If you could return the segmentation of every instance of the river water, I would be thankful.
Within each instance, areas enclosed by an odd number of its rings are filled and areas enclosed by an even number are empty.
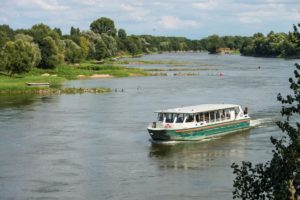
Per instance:
[[[24,95],[20,96],[0,96],[0,199],[107,199],[111,200],[124,199],[133,200],[148,199],[180,200],[184,199],[227,200],[232,199],[232,184],[234,176],[230,167],[231,163],[247,160],[257,163],[270,159],[272,147],[269,137],[282,135],[275,123],[280,117],[281,104],[276,101],[276,97],[279,92],[289,94],[288,79],[292,74],[296,60],[244,57],[236,55],[209,55],[205,53],[165,53],[167,54],[149,55],[136,59],[174,61],[181,63],[176,65],[163,64],[155,65],[135,64],[135,67],[150,68],[195,68],[200,69],[195,76],[174,76],[172,71],[168,71],[168,76],[136,77],[71,81],[66,83],[66,87],[112,87],[113,92],[106,94],[95,94],[39,96]],[[154,111],[159,109],[201,104],[203,103],[234,103],[247,106],[252,117],[253,128],[248,131],[200,142],[164,143],[152,143],[145,127],[155,119]]]

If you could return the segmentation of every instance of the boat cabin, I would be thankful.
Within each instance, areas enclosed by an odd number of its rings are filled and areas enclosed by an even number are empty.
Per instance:
[[[171,125],[175,128],[183,125],[193,124],[191,125],[196,126],[200,126],[209,124],[214,123],[218,123],[224,121],[230,121],[238,119],[248,114],[244,113],[242,109],[239,105],[229,104],[205,104],[203,105],[186,107],[171,109],[156,111],[157,115],[157,121],[154,126],[158,128],[161,127],[166,127],[167,124],[169,129]]]

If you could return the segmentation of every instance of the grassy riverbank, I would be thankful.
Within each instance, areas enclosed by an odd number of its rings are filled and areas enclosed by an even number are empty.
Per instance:
[[[54,69],[43,69],[33,68],[30,72],[23,74],[13,76],[15,77],[10,77],[4,74],[0,74],[0,93],[16,94],[27,93],[72,93],[93,92],[91,93],[109,92],[110,90],[106,88],[98,88],[88,89],[78,88],[81,90],[76,90],[75,88],[68,90],[64,89],[60,89],[60,87],[64,81],[71,80],[75,80],[79,78],[85,78],[118,77],[141,76],[146,76],[150,74],[143,70],[135,68],[128,68],[111,64],[98,64],[92,61],[86,61],[79,64],[71,65],[66,64],[58,66]],[[46,86],[41,86],[35,87],[26,85],[27,82],[41,83],[39,82],[50,83],[50,87]]]

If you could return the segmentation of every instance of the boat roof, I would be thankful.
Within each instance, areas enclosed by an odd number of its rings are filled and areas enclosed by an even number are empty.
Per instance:
[[[192,106],[175,108],[169,109],[167,109],[155,111],[155,113],[175,113],[179,114],[184,113],[196,113],[212,111],[226,109],[238,107],[241,105],[233,104],[202,104],[200,105]]]

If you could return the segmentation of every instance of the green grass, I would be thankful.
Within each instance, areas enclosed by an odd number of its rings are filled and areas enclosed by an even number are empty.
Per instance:
[[[91,76],[95,74],[108,74],[114,77],[144,76],[150,75],[144,70],[136,68],[130,68],[119,66],[107,64],[93,64],[93,61],[85,61],[81,63],[74,65],[69,65],[65,64],[57,66],[55,69],[45,69],[33,68],[30,72],[20,75],[15,75],[15,77],[11,77],[1,74],[0,75],[0,93],[27,93],[39,91],[43,90],[52,92],[51,89],[55,89],[59,87],[64,81],[69,80],[74,80],[78,78],[78,75],[83,75],[87,77]],[[50,87],[37,87],[27,86],[25,82],[46,82],[50,83]],[[46,74],[48,76],[42,76]]]
[[[26,82],[49,82],[52,88],[53,87],[58,87],[67,79],[60,77],[54,77],[52,76],[46,77],[30,75],[28,76],[19,76],[11,78],[6,76],[0,76],[0,93],[12,93],[12,91],[22,91],[27,92],[44,89],[48,89],[50,87],[30,87],[26,85]]]

